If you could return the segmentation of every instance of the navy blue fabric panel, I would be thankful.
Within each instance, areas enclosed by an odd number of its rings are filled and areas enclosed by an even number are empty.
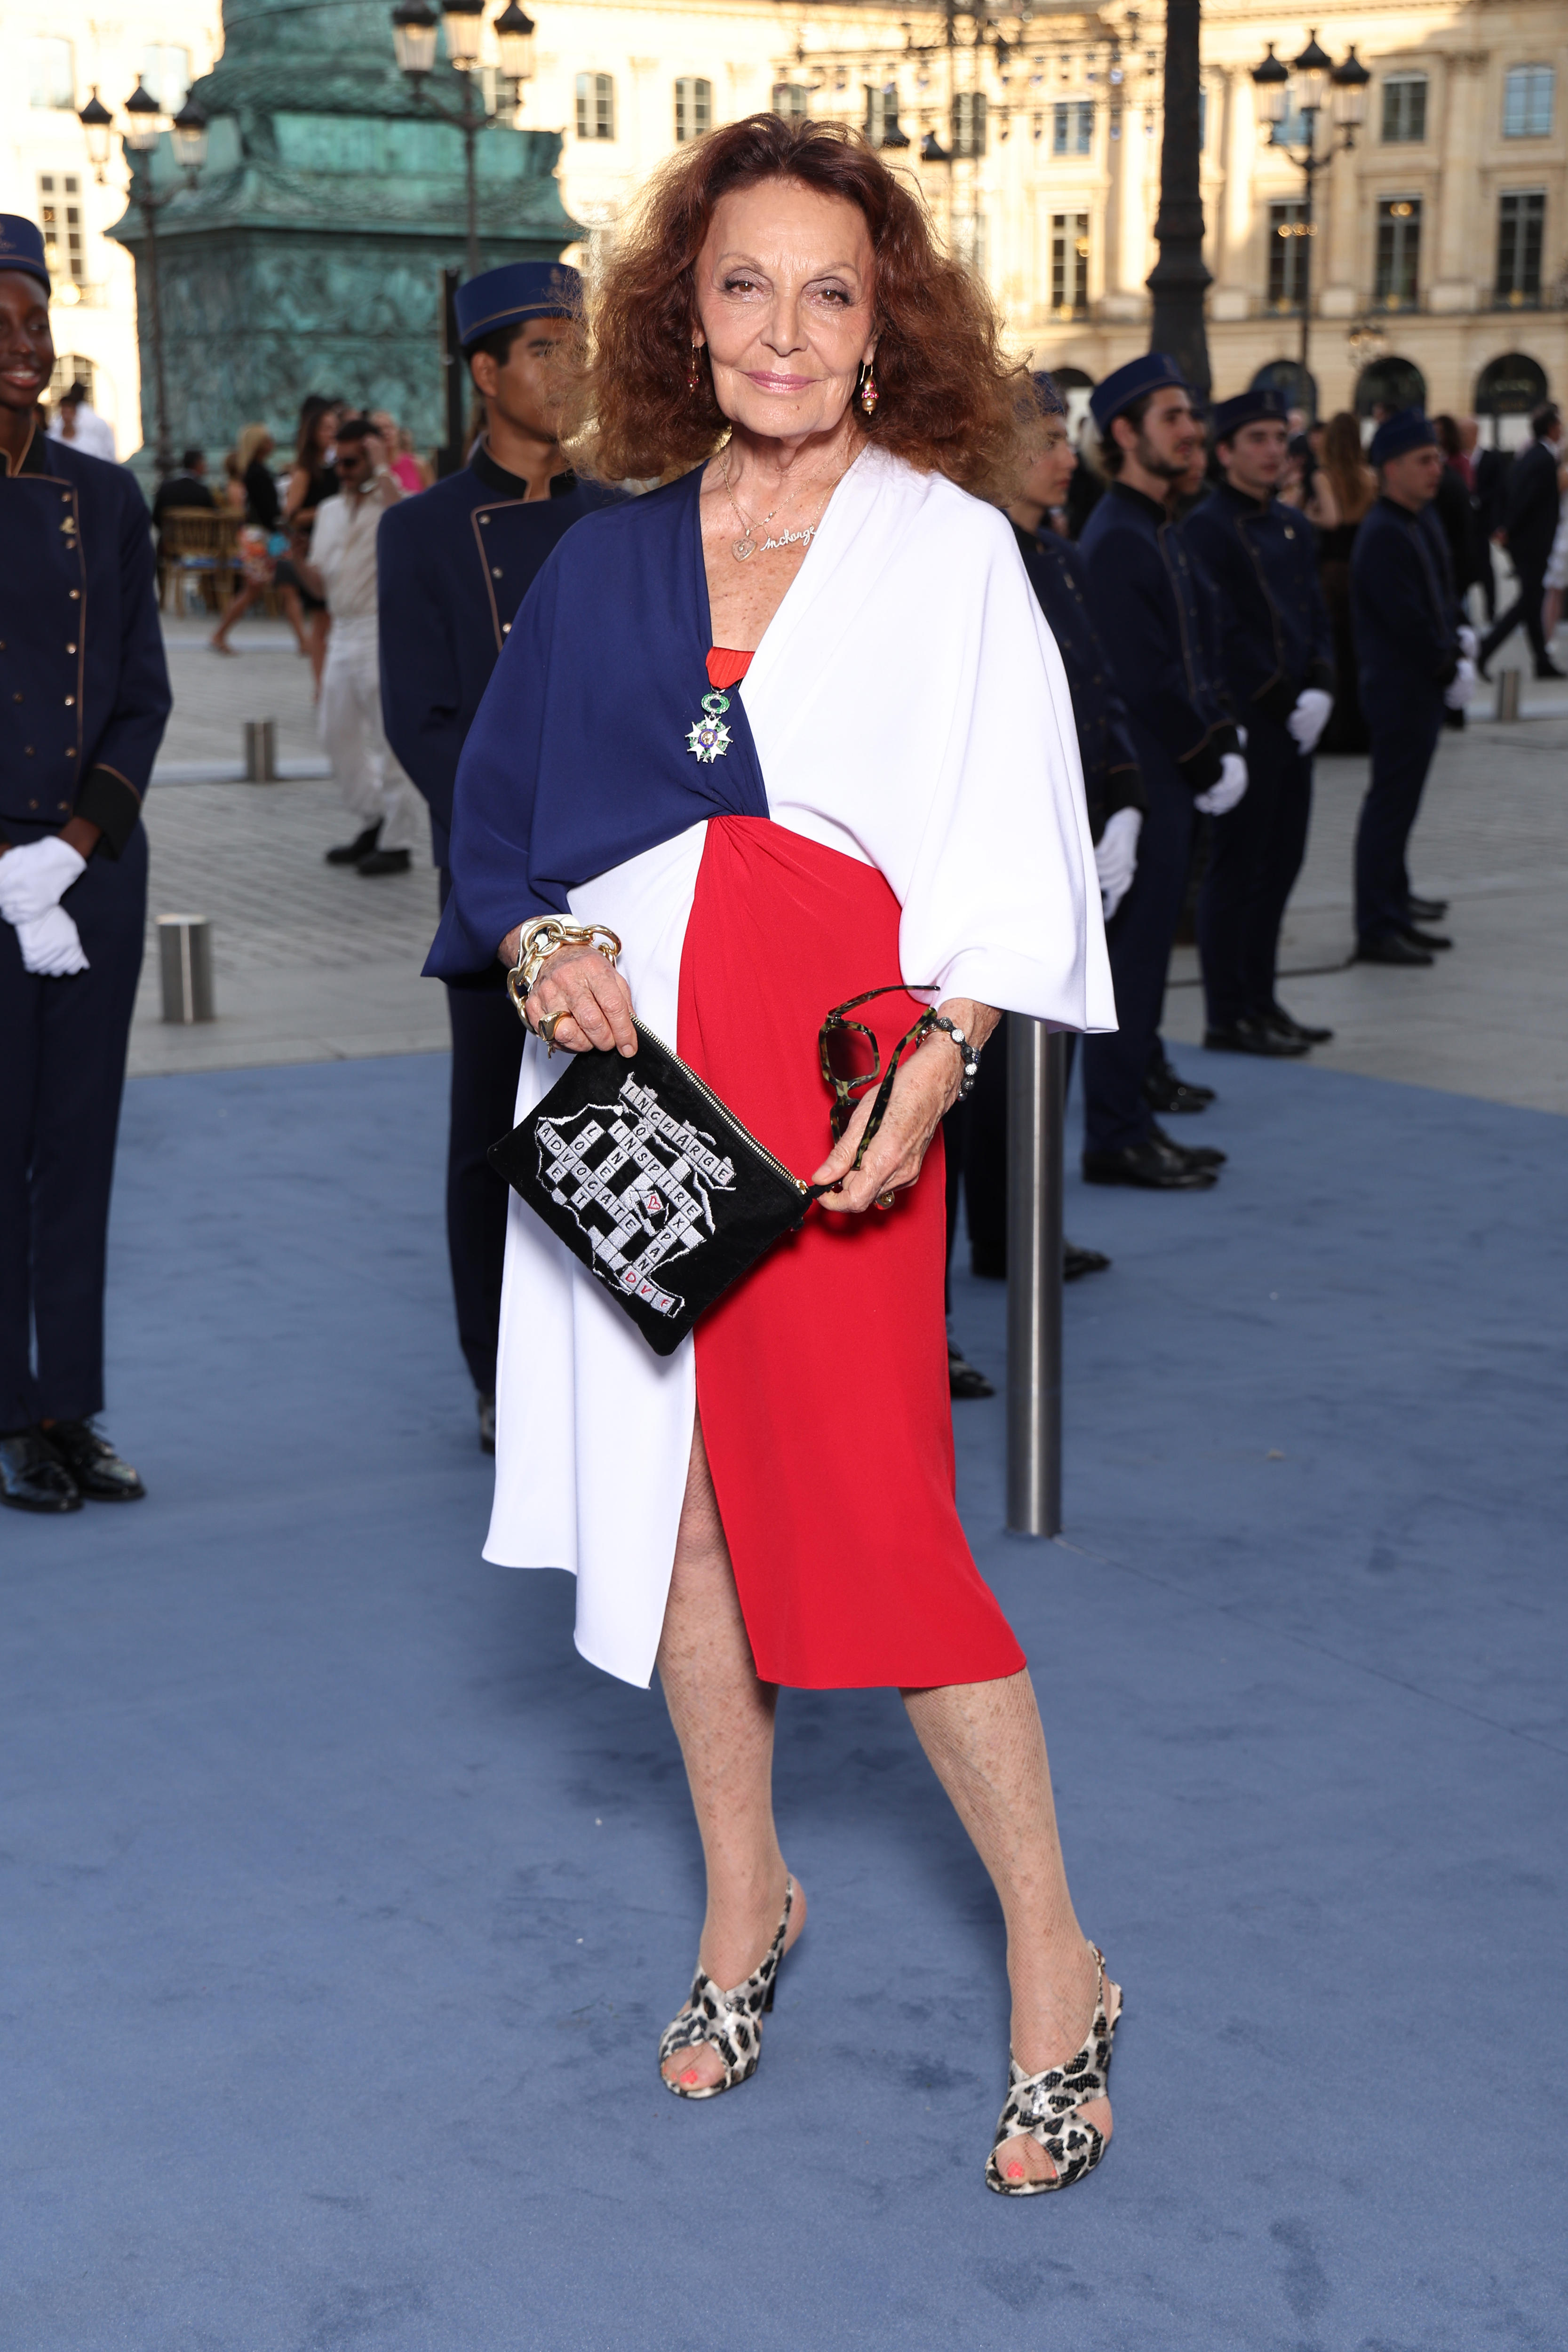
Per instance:
[[[451,891],[426,971],[448,979],[484,969],[510,928],[531,916],[566,908],[571,888],[719,814],[769,814],[760,765],[739,696],[729,696],[727,752],[710,763],[694,757],[686,738],[701,718],[711,634],[699,516],[701,468],[655,493],[585,518],[561,541],[524,601],[470,731],[457,774],[450,851]]]

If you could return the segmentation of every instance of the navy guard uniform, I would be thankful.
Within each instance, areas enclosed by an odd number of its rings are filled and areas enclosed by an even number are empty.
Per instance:
[[[518,609],[546,558],[574,522],[621,494],[579,482],[568,471],[552,477],[549,499],[529,499],[529,482],[500,467],[481,438],[466,468],[384,512],[378,537],[378,587],[383,716],[392,750],[428,804],[442,908],[449,893],[449,839],[455,778],[463,745]],[[488,1148],[514,1123],[523,1034],[498,964],[481,981],[447,984],[452,1059],[447,1201],[447,1234],[460,1345],[480,1402],[481,1441],[489,1451],[509,1189],[488,1164]],[[464,353],[500,331],[534,318],[572,316],[581,304],[579,274],[556,263],[518,263],[483,273],[460,288],[455,299]]]
[[[1405,852],[1447,706],[1462,709],[1474,688],[1473,635],[1462,622],[1453,585],[1445,535],[1432,505],[1441,468],[1432,465],[1429,483],[1406,488],[1415,506],[1391,496],[1388,481],[1357,532],[1350,572],[1362,701],[1372,738],[1371,780],[1359,819],[1355,856],[1357,953],[1362,961],[1401,965],[1431,965],[1435,949],[1449,943],[1417,928],[1417,916],[1435,920],[1446,910],[1442,902],[1412,900]],[[1372,440],[1368,457],[1376,468],[1415,451],[1438,450],[1435,432],[1424,413],[1406,409],[1384,421]]]
[[[1220,1154],[1192,1154],[1161,1135],[1144,1087],[1158,1034],[1168,965],[1186,884],[1195,801],[1218,785],[1234,792],[1239,764],[1236,727],[1206,656],[1202,593],[1177,527],[1163,505],[1115,477],[1086,525],[1080,546],[1089,611],[1114,667],[1146,799],[1134,880],[1107,931],[1120,1027],[1114,1034],[1084,1039],[1085,1176],[1090,1181],[1131,1182],[1157,1189],[1199,1189],[1212,1183]],[[1173,360],[1152,352],[1110,373],[1091,394],[1091,411],[1103,440],[1110,440],[1112,422],[1133,404],[1167,387],[1187,389]]]
[[[1099,846],[1110,819],[1126,809],[1142,813],[1146,805],[1138,758],[1110,661],[1089,613],[1079,548],[1047,527],[1037,532],[1013,525],[1024,566],[1061,655],[1070,691],[1092,839]],[[960,1109],[968,1116],[960,1152],[950,1155],[955,1171],[962,1157],[965,1212],[973,1272],[1000,1279],[1006,1271],[1006,1053],[1005,1049],[983,1056],[972,1099]],[[1107,1263],[1096,1254],[1075,1250],[1068,1244],[1068,1278]],[[1008,1015],[995,1044],[1003,1046]],[[1068,1035],[1069,1057],[1076,1040]]]
[[[1215,590],[1220,613],[1220,675],[1239,723],[1247,730],[1247,793],[1233,810],[1214,819],[1211,853],[1198,907],[1198,935],[1206,1001],[1206,1046],[1270,1056],[1297,1056],[1329,1034],[1297,1023],[1276,1003],[1278,941],[1287,902],[1304,860],[1311,802],[1311,750],[1331,712],[1333,678],[1331,625],[1319,582],[1313,533],[1300,512],[1269,496],[1258,499],[1227,480],[1215,488],[1181,527],[1186,545]],[[1286,424],[1286,404],[1278,393],[1256,389],[1215,405],[1210,424],[1216,450],[1249,423]]]
[[[0,215],[0,334],[8,368],[0,400],[8,438],[0,468],[0,1499],[17,1508],[50,1512],[142,1496],[142,1482],[91,1424],[103,1405],[103,1297],[110,1194],[129,1032],[143,944],[148,852],[140,811],[172,700],[156,610],[150,520],[142,493],[127,470],[45,437],[34,413],[52,366],[43,237],[30,221]]]

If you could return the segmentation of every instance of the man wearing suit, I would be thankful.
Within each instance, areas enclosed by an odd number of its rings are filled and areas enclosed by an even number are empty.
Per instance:
[[[108,1216],[129,1029],[143,945],[148,851],[140,812],[171,700],[157,614],[149,516],[130,473],[41,432],[36,412],[54,366],[43,236],[31,221],[0,214],[0,1503],[44,1514],[142,1497],[142,1483],[93,1424],[103,1405],[103,1306]]]
[[[1352,562],[1352,598],[1362,702],[1372,737],[1371,782],[1361,811],[1355,851],[1357,952],[1361,961],[1385,965],[1428,966],[1450,940],[1418,927],[1445,914],[1446,903],[1412,897],[1405,855],[1447,709],[1463,709],[1475,691],[1474,634],[1460,621],[1445,536],[1432,509],[1445,464],[1433,425],[1419,410],[1399,411],[1378,427],[1367,454],[1379,477],[1380,495],[1358,530]]]
[[[458,290],[456,315],[471,379],[485,405],[486,427],[465,469],[383,515],[378,541],[382,710],[391,747],[427,803],[443,908],[449,889],[448,843],[455,778],[464,742],[519,606],[550,552],[574,521],[620,494],[577,482],[556,439],[556,416],[567,349],[575,337],[582,289],[578,273],[553,263],[516,263],[481,274]],[[512,1126],[523,1035],[498,965],[480,981],[447,986],[452,1065],[447,1202],[448,1243],[460,1344],[478,1395],[481,1447],[493,1452],[495,1369],[509,1190],[487,1162],[488,1146]]]
[[[1505,543],[1516,574],[1517,593],[1514,603],[1493,623],[1480,646],[1479,667],[1482,677],[1488,675],[1488,664],[1511,632],[1522,620],[1533,652],[1537,678],[1562,677],[1564,674],[1551,659],[1542,628],[1544,576],[1560,516],[1558,466],[1563,427],[1559,410],[1549,404],[1536,411],[1531,419],[1532,441],[1515,459],[1508,479],[1503,527]]]

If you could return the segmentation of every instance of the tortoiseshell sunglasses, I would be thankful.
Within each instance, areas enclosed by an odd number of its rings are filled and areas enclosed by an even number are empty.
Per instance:
[[[935,1013],[928,1008],[893,1048],[884,1075],[877,1036],[868,1025],[845,1018],[855,1009],[887,992],[910,992],[903,982],[888,984],[856,996],[829,1011],[818,1033],[821,1072],[835,1097],[829,1115],[833,1142],[840,1140],[866,1089],[880,1080],[850,1173],[857,1171],[887,1112],[897,1074],[906,1050],[920,1044],[932,1028]]]

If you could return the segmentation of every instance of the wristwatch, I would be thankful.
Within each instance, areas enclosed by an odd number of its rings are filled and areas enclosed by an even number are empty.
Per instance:
[[[960,1101],[967,1098],[977,1078],[980,1064],[980,1053],[967,1036],[965,1032],[950,1019],[939,1013],[931,1013],[931,1028],[944,1032],[951,1037],[961,1055],[963,1072],[958,1096]]]

